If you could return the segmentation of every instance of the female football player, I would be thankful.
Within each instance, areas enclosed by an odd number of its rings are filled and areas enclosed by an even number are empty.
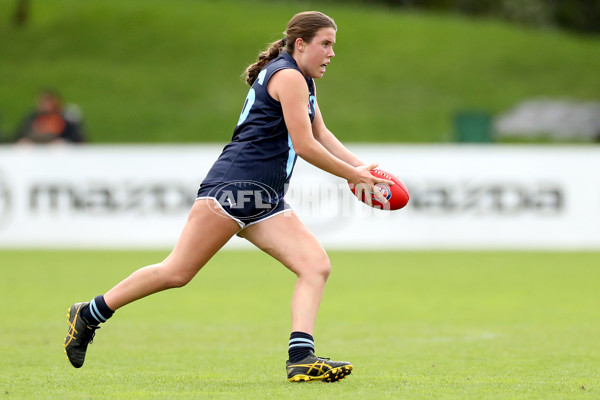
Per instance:
[[[372,176],[370,172],[377,164],[366,165],[347,149],[325,126],[316,98],[315,80],[322,77],[333,57],[337,26],[331,18],[319,12],[301,12],[289,21],[283,38],[271,44],[246,71],[246,81],[251,86],[232,138],[201,184],[196,201],[174,249],[164,261],[138,270],[104,294],[87,302],[74,304],[69,311],[69,330],[64,346],[71,364],[78,369],[83,365],[87,347],[100,323],[105,322],[118,309],[134,301],[163,290],[185,286],[211,258],[234,234],[243,237],[279,261],[298,276],[291,303],[291,336],[289,342],[289,360],[285,363],[289,381],[338,381],[350,373],[353,367],[350,362],[338,362],[314,356],[313,329],[326,281],[330,272],[330,262],[326,253],[316,239],[284,200],[284,194],[298,156],[321,169],[344,179],[362,190],[372,190],[376,183],[394,184],[389,181]]]

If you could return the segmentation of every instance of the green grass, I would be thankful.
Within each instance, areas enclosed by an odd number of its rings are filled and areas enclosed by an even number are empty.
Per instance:
[[[8,399],[185,399],[196,398],[253,399],[315,398],[334,399],[489,399],[538,399],[597,398],[600,391],[600,315],[598,299],[600,253],[533,253],[393,252],[383,253],[331,252],[334,269],[327,287],[315,334],[319,354],[353,361],[356,369],[348,379],[336,384],[293,384],[286,382],[284,365],[289,327],[289,302],[294,282],[293,275],[261,252],[220,252],[187,288],[160,293],[123,308],[99,332],[90,348],[85,366],[79,370],[71,368],[62,352],[62,341],[67,329],[65,314],[69,305],[103,292],[138,267],[161,260],[167,253],[163,252],[6,251],[0,251],[0,352],[0,397]]]
[[[600,89],[600,38],[577,36],[556,31],[530,30],[495,21],[466,19],[461,17],[405,12],[393,9],[316,1],[286,2],[263,1],[117,0],[59,0],[32,2],[31,24],[19,31],[8,23],[15,1],[0,1],[0,80],[0,126],[6,135],[14,131],[21,116],[31,108],[34,94],[39,87],[52,86],[63,92],[67,100],[82,105],[90,139],[94,142],[227,142],[238,118],[248,88],[239,76],[266,43],[279,38],[292,14],[307,9],[319,9],[332,15],[339,25],[337,55],[319,86],[319,101],[327,124],[343,141],[436,142],[451,140],[453,113],[466,109],[481,109],[498,114],[525,99],[541,96],[596,100]]]

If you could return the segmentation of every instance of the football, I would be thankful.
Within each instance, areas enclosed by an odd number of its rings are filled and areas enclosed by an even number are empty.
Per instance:
[[[376,184],[375,186],[383,195],[387,199],[387,203],[382,203],[378,200],[373,192],[370,193],[372,200],[372,207],[374,208],[386,210],[397,210],[406,206],[409,200],[409,194],[408,190],[402,181],[393,174],[379,169],[374,169],[370,171],[373,176],[384,179],[389,180],[394,182],[394,185],[390,186],[385,184]],[[356,191],[353,185],[349,184],[350,188],[354,194],[358,198]],[[364,193],[359,200],[366,204]]]

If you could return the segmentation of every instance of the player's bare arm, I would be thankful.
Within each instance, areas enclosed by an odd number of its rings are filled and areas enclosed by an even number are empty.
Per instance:
[[[281,103],[284,117],[292,143],[297,154],[308,162],[325,171],[345,179],[354,185],[363,185],[367,187],[372,187],[377,183],[390,183],[383,179],[375,177],[369,173],[370,169],[376,168],[377,164],[372,164],[368,166],[363,165],[356,167],[346,162],[332,154],[320,143],[315,139],[309,118],[306,109],[309,99],[309,95],[304,78],[298,71],[287,69],[275,73],[269,83],[268,89],[271,96]]]

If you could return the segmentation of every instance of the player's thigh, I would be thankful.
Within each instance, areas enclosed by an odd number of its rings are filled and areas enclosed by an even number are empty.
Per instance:
[[[273,217],[249,226],[237,234],[246,239],[279,261],[288,268],[298,274],[309,272],[316,272],[328,275],[330,267],[327,254],[316,238],[298,217],[294,211],[290,210]]]
[[[240,230],[239,225],[216,206],[214,201],[210,199],[202,199],[195,201],[181,234],[173,250],[163,262],[165,266],[193,274],[205,265],[216,252],[226,244],[233,235]]]

